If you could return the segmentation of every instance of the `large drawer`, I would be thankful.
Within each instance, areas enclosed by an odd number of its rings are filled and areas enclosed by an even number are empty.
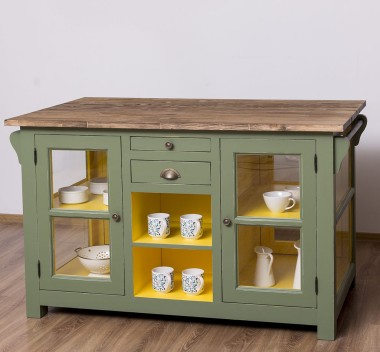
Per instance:
[[[211,166],[210,162],[206,162],[190,161],[186,162],[178,161],[159,161],[137,160],[131,160],[131,182],[136,183],[172,184],[199,185],[207,185],[211,184]]]
[[[210,152],[211,148],[211,143],[210,138],[177,137],[155,137],[135,136],[131,136],[131,150],[142,151],[162,151],[185,152]]]

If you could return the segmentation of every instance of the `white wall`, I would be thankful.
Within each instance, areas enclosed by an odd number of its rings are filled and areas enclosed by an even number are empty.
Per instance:
[[[367,99],[367,107],[364,112],[370,120],[357,151],[358,214],[357,229],[363,232],[380,232],[380,137],[380,93],[380,50],[378,33],[380,33],[380,3],[373,0],[322,0],[318,1],[296,0],[194,0],[190,1],[170,0],[108,0],[70,0],[62,1],[40,0],[0,0],[0,118],[3,119],[85,96],[219,98],[340,99]],[[0,213],[21,213],[21,192],[20,167],[8,141],[12,128],[0,126],[0,162],[3,167],[0,177],[1,186]]]

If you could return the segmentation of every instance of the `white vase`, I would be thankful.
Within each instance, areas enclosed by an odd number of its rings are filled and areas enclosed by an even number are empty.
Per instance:
[[[294,276],[293,287],[293,289],[301,289],[301,252],[300,241],[296,241],[294,244],[294,246],[297,250],[298,253],[296,265]]]

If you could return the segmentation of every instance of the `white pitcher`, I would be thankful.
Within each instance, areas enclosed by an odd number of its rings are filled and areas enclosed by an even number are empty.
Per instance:
[[[255,247],[255,251],[257,255],[257,259],[255,272],[253,282],[254,286],[265,287],[269,287],[274,286],[275,282],[272,265],[273,261],[272,249],[268,247],[260,246]]]
[[[301,252],[300,241],[296,241],[294,244],[294,246],[297,250],[298,254],[297,258],[295,271],[293,285],[293,289],[301,289]]]

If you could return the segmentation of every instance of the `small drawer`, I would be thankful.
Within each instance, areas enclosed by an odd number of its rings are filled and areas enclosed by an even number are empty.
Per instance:
[[[201,185],[207,185],[211,184],[211,164],[208,162],[187,162],[165,161],[131,160],[131,182],[136,183],[172,184]]]
[[[143,137],[135,136],[131,138],[131,150],[142,151],[158,151],[193,152],[210,152],[211,148],[211,143],[210,138],[203,138],[181,137]]]

